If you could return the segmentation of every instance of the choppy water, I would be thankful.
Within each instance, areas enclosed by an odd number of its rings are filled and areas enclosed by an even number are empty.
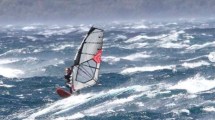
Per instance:
[[[70,66],[76,51],[83,38],[89,29],[91,25],[66,25],[62,26],[54,25],[40,25],[18,26],[9,25],[0,27],[0,100],[0,119],[12,119],[16,120],[23,119],[39,119],[37,120],[52,119],[60,120],[69,119],[99,119],[143,119],[147,120],[154,119],[182,119],[186,120],[197,119],[215,119],[215,77],[214,73],[215,69],[215,48],[215,21],[209,21],[205,22],[197,21],[183,21],[171,23],[145,22],[122,23],[118,22],[107,25],[97,25],[105,31],[104,45],[101,69],[99,80],[99,84],[81,91],[81,94],[77,96],[72,96],[66,99],[61,99],[55,92],[55,85],[64,86],[63,76],[65,67]]]

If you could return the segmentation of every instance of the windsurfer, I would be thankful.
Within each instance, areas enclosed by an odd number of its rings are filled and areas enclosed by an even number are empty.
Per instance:
[[[72,86],[70,78],[71,78],[73,70],[72,72],[73,68],[73,66],[70,67],[72,68],[66,68],[65,71],[66,75],[65,73],[64,77],[66,81],[66,87],[69,88],[71,94],[73,91]]]

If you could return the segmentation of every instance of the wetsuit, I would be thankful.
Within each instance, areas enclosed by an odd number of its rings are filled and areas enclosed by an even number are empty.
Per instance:
[[[71,76],[72,72],[71,70],[70,72],[65,75],[64,76],[64,77],[66,81],[66,87],[69,88],[71,94],[73,91],[72,92],[72,87],[70,81]]]

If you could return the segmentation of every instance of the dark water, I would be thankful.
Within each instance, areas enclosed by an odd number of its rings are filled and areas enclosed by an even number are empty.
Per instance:
[[[92,87],[82,90],[80,95],[70,97],[66,99],[61,99],[55,92],[55,85],[64,86],[63,76],[65,67],[70,66],[79,45],[90,27],[89,25],[74,26],[70,25],[61,26],[53,25],[49,26],[43,25],[16,26],[10,25],[0,27],[0,91],[1,95],[0,108],[0,119],[8,120],[33,119],[43,120],[46,119],[54,119],[58,120],[71,119],[98,120],[105,119],[143,119],[147,120],[178,119],[190,120],[194,119],[211,120],[215,119],[215,78],[214,74],[215,66],[214,61],[215,55],[214,51],[215,43],[215,21],[188,21],[169,23],[156,23],[144,21],[146,22],[126,23],[117,22],[107,25],[99,25],[97,26],[105,30],[105,34],[101,69],[98,84]]]

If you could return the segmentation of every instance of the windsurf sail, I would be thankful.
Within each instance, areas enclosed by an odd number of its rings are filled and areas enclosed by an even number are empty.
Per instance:
[[[84,39],[83,40],[74,59],[74,64],[72,78],[71,82],[72,80],[73,89],[77,91],[86,87],[92,86],[93,85],[97,83],[99,72],[100,67],[102,50],[103,40],[103,34],[104,34],[102,29],[94,28],[96,27],[91,27],[91,28]]]

